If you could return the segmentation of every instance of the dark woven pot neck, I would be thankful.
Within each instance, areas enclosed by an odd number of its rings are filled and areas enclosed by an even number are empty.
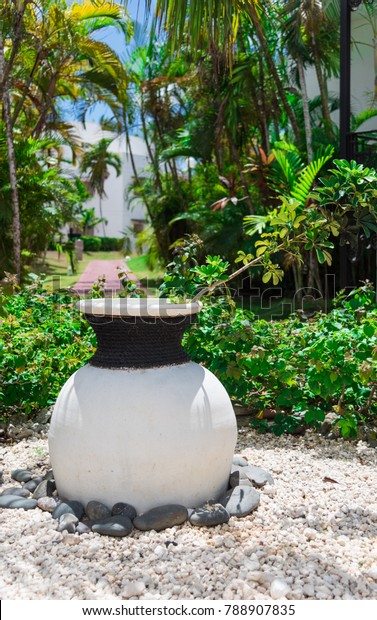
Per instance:
[[[89,362],[92,366],[107,368],[149,368],[186,363],[191,360],[182,348],[181,343],[183,333],[194,320],[193,316],[170,318],[124,317],[119,318],[94,316],[85,314],[86,319],[94,329],[97,339],[98,346],[96,352]]]

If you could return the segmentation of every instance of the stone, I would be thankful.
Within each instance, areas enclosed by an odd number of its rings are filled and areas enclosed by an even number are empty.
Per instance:
[[[229,481],[229,488],[233,488],[240,485],[240,484],[253,487],[254,486],[252,482],[246,477],[243,477],[240,472],[240,471],[236,470],[238,471],[234,471],[230,474]]]
[[[260,494],[252,487],[244,485],[240,485],[232,489],[220,498],[219,501],[226,509],[231,516],[242,517],[247,515],[257,508],[260,502]]]
[[[54,480],[50,480],[44,479],[37,487],[33,493],[33,498],[37,500],[41,498],[42,497],[47,497],[45,496],[51,497],[56,488],[56,484],[55,484]]]
[[[45,496],[47,497],[42,497],[37,500],[37,504],[40,509],[48,512],[53,513],[57,505],[56,501],[53,497],[49,497]]]
[[[240,476],[240,472],[237,470],[238,471],[234,471],[230,474],[229,481],[229,488],[233,488],[237,486],[239,486],[241,480]]]
[[[79,520],[78,519],[74,514],[71,513],[67,513],[60,516],[58,526],[58,531],[63,532],[61,531],[66,531],[70,533],[74,533],[76,529],[76,524],[77,524]]]
[[[60,501],[52,514],[53,518],[58,519],[63,515],[68,513],[73,514],[80,520],[84,514],[84,507],[80,502],[72,500]]]
[[[38,486],[42,481],[42,477],[38,476],[25,483],[24,482],[23,488],[26,489],[32,493],[33,493]]]
[[[238,474],[239,484],[244,484],[243,480],[248,480],[252,484],[257,487],[261,487],[268,483],[269,484],[273,485],[274,481],[271,475],[267,472],[261,468],[249,465],[244,466],[232,465],[230,479],[230,483],[237,487],[237,476]]]
[[[134,520],[137,515],[137,512],[135,508],[131,505],[127,503],[119,502],[112,507],[112,515],[119,515],[126,516],[132,521]]]
[[[104,504],[98,501],[93,500],[88,503],[85,509],[85,512],[89,519],[95,521],[100,521],[107,518],[111,516],[111,510]]]
[[[33,435],[33,431],[30,429],[22,429],[24,430],[19,431],[16,436],[18,441],[25,439],[32,436]]]
[[[122,589],[121,594],[123,599],[128,599],[135,596],[140,596],[144,592],[146,587],[144,583],[145,582],[140,581],[138,582],[130,582],[124,585]]]
[[[52,413],[52,408],[42,408],[35,417],[36,421],[37,422],[42,425],[47,424],[50,420]]]
[[[26,498],[30,497],[31,493],[26,489],[22,487],[12,487],[5,489],[1,494],[1,496],[10,495]]]
[[[76,534],[68,533],[63,539],[63,543],[70,546],[78,545],[80,542],[79,536],[76,535]]]
[[[83,522],[79,522],[76,527],[76,533],[81,534],[87,533],[91,532],[91,527],[85,523]]]
[[[144,531],[152,530],[159,531],[184,523],[187,520],[188,516],[187,508],[181,505],[175,504],[169,504],[154,508],[138,516],[134,520],[134,526],[138,529]]]
[[[12,509],[20,509],[29,510],[33,509],[37,507],[37,501],[31,498],[30,499],[22,498],[18,498],[20,499],[15,499],[8,507]]]
[[[283,580],[277,578],[272,581],[270,585],[270,594],[272,599],[276,600],[284,597],[289,593],[291,589],[289,585]]]
[[[252,482],[258,487],[263,487],[266,483],[273,485],[274,481],[270,473],[259,467],[251,465],[247,465],[243,470],[246,474],[247,478]]]
[[[229,521],[230,517],[229,512],[221,505],[223,504],[215,503],[211,504],[207,503],[200,507],[194,510],[194,511],[190,517],[189,520],[192,525],[199,526],[214,526],[226,523]]]
[[[309,597],[313,597],[315,596],[315,592],[313,584],[309,583],[305,583],[303,587],[303,592],[304,596]]]
[[[248,465],[248,461],[243,457],[240,455],[234,455],[232,463],[235,465],[242,467],[246,466]]]
[[[368,571],[367,573],[370,578],[374,580],[377,580],[377,565],[373,565]]]
[[[11,503],[15,501],[17,498],[17,496],[11,495],[3,495],[5,496],[0,496],[0,508],[9,508]]]
[[[31,480],[33,476],[32,472],[28,470],[22,469],[16,469],[11,472],[11,477],[12,479],[17,481],[18,482],[27,482]]]
[[[124,537],[130,534],[133,528],[132,521],[128,517],[119,515],[114,515],[95,523],[92,526],[92,531],[103,535],[115,537]]]
[[[43,477],[44,480],[54,480],[54,474],[52,468],[50,471],[49,469]]]

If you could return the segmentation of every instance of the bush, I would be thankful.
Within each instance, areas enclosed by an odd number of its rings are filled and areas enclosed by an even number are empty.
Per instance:
[[[99,237],[81,236],[81,238],[84,242],[84,251],[88,252],[107,251],[118,251],[122,250],[124,241],[123,238],[103,237]]]
[[[101,238],[97,237],[82,236],[81,239],[83,240],[84,244],[84,251],[89,252],[96,252],[101,250],[102,245]]]
[[[101,239],[101,250],[104,251],[121,251],[123,248],[124,242],[124,238],[102,237]]]
[[[303,322],[298,316],[293,315],[286,320],[271,322],[256,319],[251,312],[238,309],[231,313],[224,302],[205,307],[185,338],[185,347],[194,360],[201,362],[218,376],[226,388],[231,398],[251,407],[255,414],[254,424],[263,430],[271,430],[278,435],[286,431],[290,432],[306,426],[319,427],[329,411],[335,415],[336,423],[344,437],[356,436],[359,424],[367,423],[375,426],[377,375],[377,312],[373,292],[368,285],[353,292],[350,297],[338,299],[336,308],[331,312]],[[275,416],[272,422],[266,420],[271,414]]]
[[[95,339],[93,331],[75,308],[74,301],[69,295],[57,293],[47,294],[38,280],[17,294],[6,294],[3,289],[0,293],[0,399],[1,405],[0,418],[3,422],[15,415],[29,415],[54,403],[63,383],[94,353]]]

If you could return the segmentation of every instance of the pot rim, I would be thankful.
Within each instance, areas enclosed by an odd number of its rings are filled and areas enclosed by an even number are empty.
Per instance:
[[[178,304],[173,303],[165,298],[150,298],[103,298],[97,299],[93,298],[81,300],[76,303],[76,306],[79,311],[85,314],[97,316],[124,317],[173,317],[193,315],[199,312],[202,307],[202,303],[198,301]]]

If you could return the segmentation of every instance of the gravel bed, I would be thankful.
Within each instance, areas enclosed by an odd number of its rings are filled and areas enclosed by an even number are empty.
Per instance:
[[[237,451],[252,464],[263,467],[273,475],[276,484],[262,488],[260,507],[249,516],[241,519],[232,517],[228,524],[209,528],[198,528],[187,523],[159,532],[134,531],[129,537],[117,539],[105,537],[92,532],[80,535],[57,531],[57,524],[48,512],[0,509],[0,599],[49,599],[104,600],[117,599],[170,600],[207,599],[211,600],[346,599],[377,599],[377,451],[363,442],[349,443],[339,440],[328,440],[312,433],[302,437],[286,437],[262,436],[247,428],[240,428]],[[43,473],[49,469],[47,439],[32,435],[11,446],[1,446],[0,467],[4,471],[2,488],[12,485],[9,471],[23,467]]]

